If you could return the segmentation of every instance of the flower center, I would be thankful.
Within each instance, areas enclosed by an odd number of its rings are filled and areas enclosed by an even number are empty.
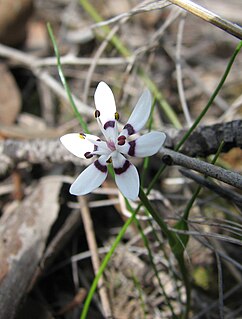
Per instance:
[[[111,140],[110,140],[106,142],[108,147],[111,151],[115,151],[116,149],[115,143]]]

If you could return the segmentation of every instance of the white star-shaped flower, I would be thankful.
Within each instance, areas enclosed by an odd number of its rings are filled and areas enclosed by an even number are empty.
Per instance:
[[[64,135],[60,139],[63,145],[73,154],[78,157],[88,159],[94,156],[99,156],[96,160],[85,169],[77,178],[71,186],[70,193],[77,196],[87,194],[99,187],[103,183],[107,176],[108,172],[107,165],[112,162],[115,175],[115,181],[119,189],[126,198],[134,200],[138,197],[140,184],[139,176],[136,167],[126,157],[145,157],[153,155],[158,152],[165,140],[166,136],[163,132],[152,131],[133,140],[129,137],[140,131],[146,123],[150,115],[152,100],[150,92],[146,89],[138,101],[127,123],[123,128],[120,134],[118,131],[117,122],[119,115],[116,110],[115,100],[112,92],[109,86],[104,82],[100,82],[95,92],[94,97],[96,107],[95,116],[102,132],[105,138],[105,142],[95,135],[80,133],[72,133]]]

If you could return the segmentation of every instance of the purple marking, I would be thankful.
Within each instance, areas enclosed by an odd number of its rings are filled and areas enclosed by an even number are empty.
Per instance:
[[[112,120],[108,121],[104,124],[104,128],[105,130],[109,127],[110,127],[114,128],[115,124],[115,121],[110,121]]]
[[[135,131],[132,125],[128,123],[124,126],[123,130],[124,129],[126,129],[128,131],[128,135],[131,135],[135,133]]]
[[[118,168],[114,168],[114,172],[118,175],[119,175],[127,171],[127,170],[130,166],[131,165],[129,161],[127,160],[126,160],[123,166]]]
[[[126,137],[124,135],[120,135],[122,136],[119,136],[117,140],[118,140],[118,145],[124,145],[126,141]]]
[[[129,142],[130,147],[128,153],[128,155],[133,156],[135,156],[135,152],[136,142],[135,140]]]
[[[94,150],[92,151],[97,151],[98,149],[98,145],[95,144],[94,146]],[[101,141],[100,137],[99,139],[98,137],[97,141]]]
[[[83,155],[88,159],[89,159],[93,157],[93,153],[92,155],[91,152],[87,152]]]
[[[94,163],[95,167],[100,171],[104,173],[108,172],[107,171],[107,166],[106,165],[102,165],[99,161],[100,160],[96,160]]]

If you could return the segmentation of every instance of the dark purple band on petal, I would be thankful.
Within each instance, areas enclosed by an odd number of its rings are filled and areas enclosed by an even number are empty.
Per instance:
[[[135,140],[129,142],[130,147],[128,153],[128,155],[133,156],[135,156],[135,152],[136,142]]]
[[[110,121],[112,120],[108,121],[104,124],[104,128],[105,130],[109,127],[110,127],[114,128],[115,124],[115,121]]]
[[[87,152],[83,155],[88,159],[89,159],[93,157],[93,154],[91,152]]]
[[[95,167],[100,171],[104,173],[108,172],[107,171],[107,166],[106,165],[102,165],[99,161],[100,160],[96,160],[94,163]]]
[[[128,160],[126,160],[123,166],[118,168],[114,168],[114,172],[118,175],[119,175],[127,171],[128,167],[129,168],[131,164]]]
[[[128,131],[128,135],[131,135],[135,133],[135,131],[132,125],[128,123],[124,126],[123,130],[124,129],[126,129]]]

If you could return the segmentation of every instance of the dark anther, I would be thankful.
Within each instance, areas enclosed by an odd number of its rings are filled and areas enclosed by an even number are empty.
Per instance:
[[[173,164],[173,160],[171,156],[169,155],[164,155],[162,158],[162,162],[163,160],[164,164],[169,165],[169,166]]]
[[[94,156],[90,153],[92,152],[87,152],[83,155],[88,159],[89,159],[93,157]]]
[[[124,145],[126,140],[126,137],[123,135],[122,135],[118,137],[118,145]]]
[[[100,117],[100,111],[99,110],[95,110],[94,117],[95,115],[95,119],[96,118]]]
[[[110,157],[106,162],[106,163],[111,164],[112,162],[112,158]]]

